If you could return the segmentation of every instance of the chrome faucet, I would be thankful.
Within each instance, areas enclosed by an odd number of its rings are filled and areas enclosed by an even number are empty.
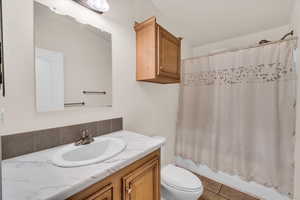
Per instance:
[[[75,141],[75,146],[84,145],[86,145],[92,143],[94,140],[93,136],[90,134],[88,134],[88,130],[83,130],[82,133],[81,137],[76,143]]]

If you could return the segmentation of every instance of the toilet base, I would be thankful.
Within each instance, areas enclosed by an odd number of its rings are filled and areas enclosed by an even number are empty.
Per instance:
[[[167,190],[162,186],[161,187],[161,200],[180,200],[175,197],[173,197],[173,195]]]
[[[168,188],[167,188],[162,185],[161,188],[161,200],[198,200],[198,198],[202,196],[203,192],[203,189],[202,191],[190,193],[188,194],[184,192],[176,192],[172,191]]]

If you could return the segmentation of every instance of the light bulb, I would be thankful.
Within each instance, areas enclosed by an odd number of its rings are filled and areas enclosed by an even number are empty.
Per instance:
[[[108,4],[107,0],[87,0],[87,1],[88,7],[89,5],[92,9],[102,12],[107,12],[110,8],[109,4]]]

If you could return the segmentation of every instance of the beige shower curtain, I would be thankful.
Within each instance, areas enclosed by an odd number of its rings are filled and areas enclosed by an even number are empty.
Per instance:
[[[291,40],[283,42],[260,47],[225,53],[213,56],[197,58],[183,61],[182,72],[182,79],[180,94],[176,141],[176,155],[191,160],[197,163],[206,165],[215,171],[220,171],[239,176],[248,181],[254,181],[275,188],[281,192],[291,195],[293,189],[295,118],[296,96],[296,77],[294,55],[296,40]]]

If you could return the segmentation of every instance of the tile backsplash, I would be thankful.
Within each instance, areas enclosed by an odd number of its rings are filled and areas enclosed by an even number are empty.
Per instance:
[[[107,134],[116,131],[123,130],[123,118],[116,118],[114,119],[106,120],[87,123],[69,126],[29,132],[10,135],[6,135],[2,136],[2,159],[6,159],[11,158],[29,153],[43,150],[61,145],[66,144],[72,143],[80,139],[81,134],[82,130],[88,130],[88,132],[94,136],[99,136]]]

